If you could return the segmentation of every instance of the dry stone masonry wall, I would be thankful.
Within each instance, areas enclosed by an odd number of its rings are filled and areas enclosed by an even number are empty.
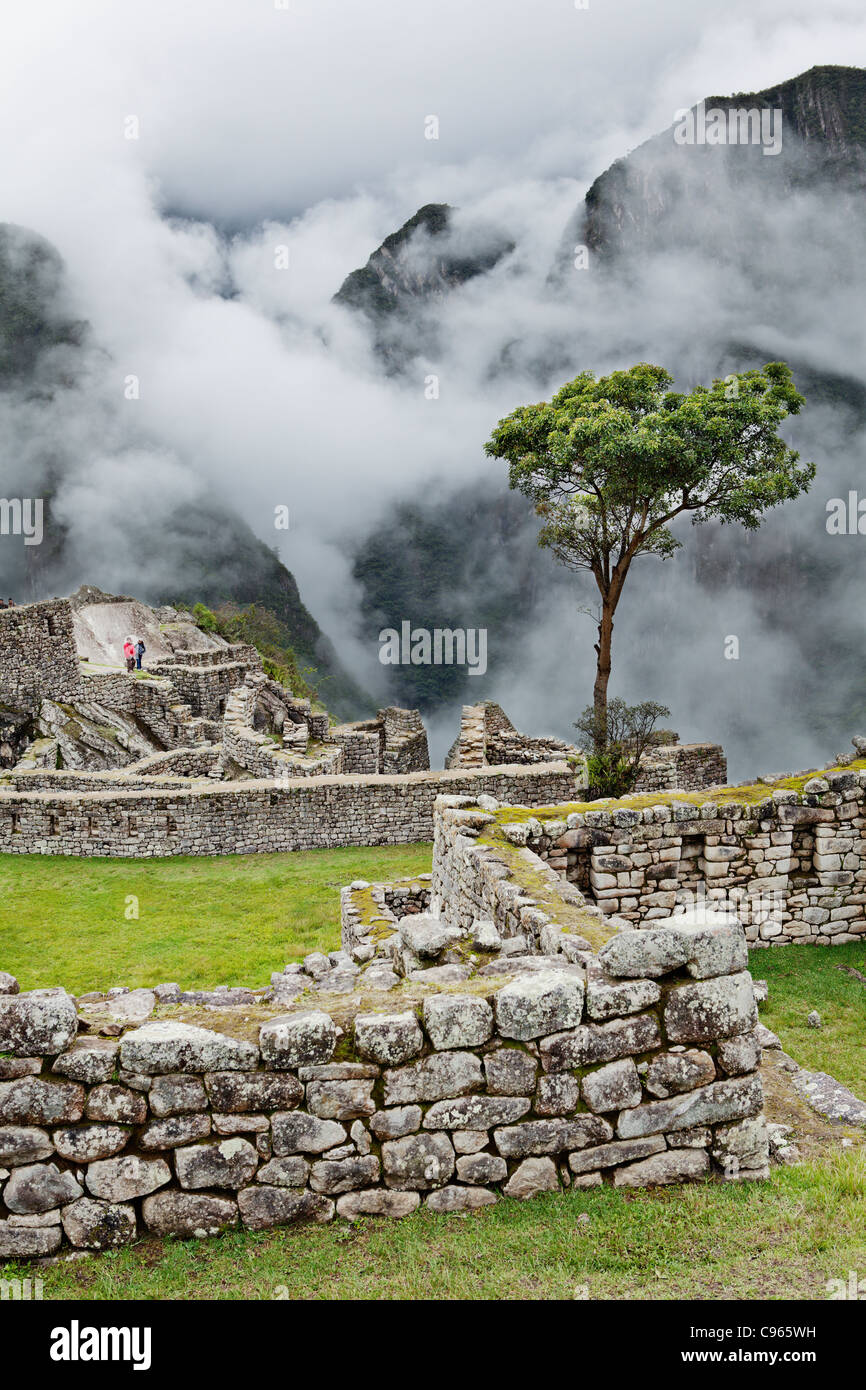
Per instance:
[[[746,937],[738,923],[667,919],[648,930],[613,929],[549,868],[539,888],[525,847],[511,866],[485,842],[499,803],[449,796],[438,803],[433,880],[383,886],[356,882],[343,896],[343,950],[288,967],[270,992],[276,1012],[249,1033],[210,1030],[163,1015],[112,1037],[62,989],[18,993],[11,976],[0,976],[0,1235],[0,1258],[50,1257],[66,1246],[86,1250],[117,1248],[145,1233],[197,1238],[240,1226],[255,1231],[305,1220],[409,1215],[422,1204],[437,1212],[467,1212],[511,1198],[611,1184],[622,1189],[715,1178],[766,1178],[768,1161],[754,990],[746,965]],[[176,987],[161,986],[144,1010],[178,997]],[[555,878],[560,896],[556,901],[543,888]],[[478,902],[498,918],[472,916]]]

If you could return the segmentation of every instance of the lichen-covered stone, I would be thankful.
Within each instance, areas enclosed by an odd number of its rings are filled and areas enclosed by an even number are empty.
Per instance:
[[[128,1088],[112,1084],[102,1084],[90,1090],[85,1109],[87,1120],[114,1123],[143,1124],[147,1116],[147,1102],[144,1096]]]
[[[153,1114],[159,1118],[185,1113],[192,1113],[202,1111],[207,1108],[208,1100],[204,1085],[198,1076],[178,1074],[167,1074],[154,1078],[148,1097],[150,1108]]]
[[[220,1072],[207,1074],[204,1079],[211,1107],[222,1114],[279,1111],[288,1110],[301,1103],[304,1095],[303,1087],[299,1081],[288,1072]]]
[[[751,1170],[766,1168],[769,1162],[769,1139],[766,1121],[763,1114],[716,1127],[711,1150],[713,1158],[723,1167],[729,1166],[732,1159],[736,1161],[735,1166]]]
[[[54,1146],[48,1132],[35,1126],[2,1126],[0,1130],[0,1168],[9,1168],[39,1162],[50,1156],[54,1151]]]
[[[207,1114],[190,1114],[153,1120],[141,1129],[137,1141],[140,1148],[146,1151],[158,1151],[191,1144],[207,1137],[211,1131],[211,1117]]]
[[[0,1220],[0,1259],[19,1259],[23,1260],[44,1257],[52,1254],[60,1247],[62,1239],[61,1227],[55,1225],[35,1228],[29,1227],[14,1227],[6,1220]]]
[[[500,989],[495,996],[496,1027],[502,1036],[522,1041],[543,1037],[576,1026],[582,1017],[584,997],[584,981],[580,975],[561,971],[547,970],[519,977]]]
[[[586,1024],[571,1031],[544,1038],[540,1045],[541,1062],[545,1072],[554,1072],[648,1052],[660,1046],[661,1038],[658,1021],[653,1014],[640,1014],[599,1024]]]
[[[425,1200],[425,1207],[435,1212],[444,1213],[465,1212],[477,1210],[482,1207],[495,1204],[498,1200],[496,1194],[483,1187],[451,1185],[433,1191]]]
[[[0,1083],[0,1125],[50,1125],[56,1123],[71,1123],[81,1119],[84,1109],[86,1092],[83,1087],[77,1083],[46,1080],[40,1077],[27,1077],[16,1080]]]
[[[272,1117],[273,1152],[278,1156],[302,1153],[322,1153],[345,1142],[348,1133],[343,1125],[332,1120],[323,1119],[303,1111],[277,1112]]]
[[[310,1162],[299,1155],[291,1155],[283,1157],[275,1157],[260,1167],[256,1175],[256,1181],[260,1184],[290,1187],[302,1187],[306,1184],[310,1170]]]
[[[622,931],[607,941],[598,953],[598,963],[610,976],[632,978],[657,978],[685,965],[689,954],[689,943],[686,936],[665,926],[661,928],[648,928],[641,930]]]
[[[24,1057],[43,1056],[54,1056],[65,1051],[77,1033],[78,1019],[74,1000],[64,989],[43,989],[17,994],[0,993],[0,1052],[10,1052]]]
[[[435,1049],[442,1051],[483,1045],[491,1037],[493,1029],[493,1010],[486,999],[469,995],[451,995],[444,993],[427,997],[423,1005],[424,1026]]]
[[[409,1011],[399,1014],[358,1014],[354,1020],[355,1041],[358,1053],[380,1064],[393,1067],[407,1061],[421,1052],[424,1044],[424,1037],[415,1014]]]
[[[169,1189],[145,1198],[142,1204],[142,1217],[148,1229],[159,1236],[172,1235],[186,1238],[211,1236],[238,1225],[238,1202],[228,1197]]]
[[[449,1138],[444,1133],[422,1133],[384,1142],[382,1146],[382,1161],[386,1184],[389,1188],[423,1190],[443,1186],[452,1176],[455,1166],[455,1156],[453,1146]]]
[[[314,1191],[333,1195],[347,1192],[374,1185],[379,1179],[380,1166],[378,1157],[370,1156],[355,1156],[336,1161],[323,1159],[313,1163],[310,1178],[310,1186]]]
[[[481,1087],[483,1079],[481,1061],[474,1053],[456,1051],[435,1053],[405,1067],[386,1071],[384,1075],[384,1106],[401,1105],[438,1100],[466,1094]]]
[[[534,1108],[539,1116],[558,1116],[565,1115],[575,1110],[580,1100],[580,1083],[575,1075],[565,1072],[542,1076],[539,1080],[535,1097]]]
[[[697,1125],[722,1123],[748,1117],[759,1112],[764,1101],[760,1077],[755,1074],[746,1077],[726,1079],[670,1099],[651,1102],[623,1112],[616,1127],[619,1138],[641,1137],[645,1135],[691,1128]]]
[[[96,1037],[82,1037],[76,1039],[71,1048],[55,1059],[52,1071],[69,1079],[91,1085],[109,1081],[114,1074],[119,1050],[119,1042],[115,1039]]]
[[[569,1154],[569,1166],[573,1174],[581,1174],[610,1167],[644,1158],[665,1149],[665,1141],[660,1135],[643,1138],[616,1141],[597,1147],[590,1148]]]
[[[284,1015],[270,1020],[261,1027],[259,1037],[262,1056],[265,1062],[279,1069],[288,1069],[306,1065],[328,1063],[333,1055],[337,1039],[336,1026],[331,1016],[320,1011],[309,1011],[301,1013]]]
[[[535,1057],[517,1048],[500,1048],[485,1054],[484,1065],[488,1092],[493,1095],[518,1096],[532,1094],[536,1084],[538,1065]]]
[[[102,1202],[89,1197],[81,1197],[64,1208],[62,1214],[63,1229],[70,1244],[77,1248],[96,1250],[120,1248],[135,1240],[137,1232],[135,1209],[131,1205]]]
[[[345,1122],[373,1114],[377,1108],[371,1094],[374,1084],[372,1080],[334,1081],[310,1082],[307,1086],[307,1105],[310,1112],[322,1119],[329,1119]]]
[[[354,1221],[363,1216],[377,1216],[398,1219],[408,1216],[418,1209],[421,1199],[417,1192],[376,1189],[368,1189],[363,1191],[355,1192],[339,1197],[336,1204],[337,1214],[347,1220]]]
[[[252,1144],[240,1137],[232,1137],[216,1141],[210,1141],[177,1149],[175,1153],[175,1168],[180,1186],[188,1190],[198,1190],[212,1188],[238,1189],[252,1180],[258,1166],[258,1155]]]
[[[259,1230],[301,1221],[327,1222],[333,1219],[335,1209],[333,1200],[321,1194],[282,1187],[254,1185],[243,1189],[238,1195],[238,1206],[245,1228],[252,1230]]]
[[[159,1158],[143,1158],[133,1154],[89,1163],[85,1180],[88,1191],[94,1196],[110,1202],[122,1202],[146,1195],[167,1184],[171,1178],[171,1172],[166,1162]]]
[[[665,1052],[657,1054],[649,1064],[646,1080],[646,1087],[650,1094],[659,1098],[665,1098],[704,1086],[714,1081],[716,1077],[715,1065],[711,1055],[703,1050],[691,1049],[683,1052]]]
[[[131,1130],[112,1124],[86,1123],[81,1125],[61,1127],[55,1130],[53,1138],[57,1153],[67,1160],[78,1163],[87,1163],[112,1157],[125,1147],[131,1136]]]
[[[634,1163],[627,1164],[614,1170],[614,1187],[632,1188],[695,1181],[707,1176],[709,1171],[709,1157],[705,1150],[690,1148],[668,1150]]]
[[[386,1110],[380,1110],[370,1117],[369,1126],[378,1139],[397,1138],[418,1131],[421,1125],[422,1113],[418,1105],[409,1105]]]
[[[474,1095],[436,1102],[429,1109],[424,1118],[424,1129],[451,1129],[486,1130],[498,1125],[513,1123],[529,1111],[531,1103],[529,1097],[483,1096]]]
[[[155,1076],[177,1073],[197,1073],[227,1070],[251,1070],[258,1064],[259,1052],[254,1044],[182,1022],[153,1021],[127,1033],[121,1041],[120,1054],[121,1064],[125,1070]]]
[[[39,1163],[15,1167],[3,1191],[3,1199],[8,1210],[13,1213],[36,1213],[48,1211],[74,1201],[83,1194],[81,1186],[73,1172],[59,1169],[54,1163]]]
[[[497,1184],[504,1182],[507,1176],[507,1165],[503,1157],[483,1152],[470,1154],[460,1155],[456,1163],[457,1175],[461,1182],[480,1185]]]
[[[581,1084],[583,1098],[590,1110],[599,1113],[628,1108],[638,1105],[643,1097],[641,1082],[634,1062],[630,1057],[609,1063],[587,1074]]]
[[[719,1040],[717,1054],[719,1065],[727,1075],[743,1075],[755,1070],[760,1064],[762,1056],[762,1049],[757,1036],[757,1031]]]
[[[665,1029],[671,1042],[709,1041],[753,1031],[758,1021],[751,976],[746,970],[740,973],[701,981],[672,989],[667,997],[664,1012]]]
[[[593,1115],[579,1115],[570,1120],[562,1119],[532,1120],[514,1126],[497,1129],[494,1134],[495,1146],[503,1157],[523,1157],[529,1155],[551,1154],[603,1144],[613,1138],[614,1131],[610,1124],[601,1117]]]
[[[661,987],[652,979],[614,980],[607,976],[596,965],[587,969],[586,1004],[587,1018],[596,1022],[637,1012],[657,1003],[661,995]]]

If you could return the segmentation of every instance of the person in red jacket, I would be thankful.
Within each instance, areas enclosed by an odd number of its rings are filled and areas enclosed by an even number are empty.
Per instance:
[[[126,664],[126,669],[130,672],[134,670],[135,666],[135,648],[131,637],[127,637],[123,647],[123,651]]]

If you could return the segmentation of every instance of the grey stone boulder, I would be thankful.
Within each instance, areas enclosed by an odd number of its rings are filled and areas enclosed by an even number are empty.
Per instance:
[[[204,1079],[211,1105],[214,1110],[223,1114],[281,1111],[288,1110],[301,1103],[304,1096],[303,1085],[290,1073],[257,1071],[248,1073],[234,1072],[221,1072],[207,1074]]]
[[[96,1037],[82,1037],[76,1039],[70,1049],[57,1057],[52,1067],[52,1071],[69,1079],[91,1085],[109,1081],[114,1074],[119,1050],[119,1042],[115,1039]]]
[[[424,1190],[444,1186],[452,1176],[455,1166],[455,1156],[453,1146],[447,1135],[440,1133],[422,1133],[382,1143],[382,1161],[386,1187],[407,1190]]]
[[[122,1202],[145,1196],[171,1181],[171,1172],[166,1162],[159,1158],[143,1158],[132,1154],[89,1163],[85,1179],[87,1189],[94,1196],[110,1202]]]
[[[3,1199],[9,1211],[18,1214],[40,1213],[64,1206],[82,1196],[83,1190],[80,1183],[71,1171],[61,1170],[52,1162],[15,1167],[4,1189]]]
[[[500,989],[495,996],[496,1025],[502,1036],[522,1041],[543,1037],[576,1026],[581,1021],[584,999],[584,981],[580,975],[556,971],[544,971],[516,978]]]
[[[89,1093],[85,1109],[87,1120],[121,1124],[123,1123],[136,1125],[143,1124],[147,1117],[147,1102],[145,1097],[138,1092],[122,1086],[108,1083],[95,1086]]]
[[[531,1055],[516,1047],[498,1048],[484,1056],[484,1062],[488,1093],[492,1095],[505,1095],[512,1096],[531,1095],[535,1087],[538,1069],[537,1060]]]
[[[321,1194],[276,1186],[254,1185],[243,1189],[238,1195],[238,1206],[245,1228],[252,1230],[260,1230],[301,1221],[311,1221],[325,1223],[333,1219],[335,1207],[333,1200]]]
[[[696,1126],[729,1122],[759,1113],[763,1104],[763,1092],[760,1078],[756,1073],[749,1076],[722,1080],[673,1098],[647,1103],[623,1112],[618,1120],[617,1131],[619,1138],[643,1137],[648,1134],[674,1132]]]
[[[313,1114],[322,1119],[344,1122],[372,1115],[377,1108],[372,1096],[374,1080],[353,1080],[316,1081],[308,1083],[306,1092],[308,1109]]]
[[[141,1129],[137,1141],[140,1148],[147,1152],[164,1150],[192,1144],[209,1136],[211,1129],[211,1117],[207,1114],[191,1114],[191,1115],[167,1117],[162,1119],[155,1119]]]
[[[526,1200],[547,1191],[559,1191],[559,1181],[555,1163],[549,1158],[528,1158],[521,1162],[505,1185],[503,1191],[506,1196],[519,1200]]]
[[[0,1052],[10,1052],[24,1057],[43,1056],[54,1056],[65,1051],[77,1033],[78,1017],[74,999],[64,989],[43,989],[17,994],[0,993]]]
[[[60,1226],[55,1225],[37,1228],[13,1227],[8,1221],[0,1220],[0,1259],[33,1259],[52,1255],[59,1247],[62,1240],[62,1231]]]
[[[473,1096],[435,1102],[428,1110],[424,1118],[424,1128],[434,1130],[449,1129],[488,1130],[494,1126],[514,1123],[529,1111],[531,1102],[527,1097]]]
[[[696,1181],[708,1176],[710,1167],[709,1156],[705,1150],[689,1148],[668,1150],[639,1161],[615,1168],[613,1180],[615,1187],[634,1188]]]
[[[439,994],[424,999],[423,1010],[424,1026],[435,1049],[442,1051],[483,1045],[491,1037],[493,1029],[493,1011],[487,1000],[479,996]]]
[[[135,1241],[137,1229],[135,1209],[131,1205],[102,1202],[88,1197],[81,1197],[64,1208],[61,1216],[63,1229],[70,1244],[79,1249],[102,1250],[119,1248]]]
[[[0,1124],[19,1125],[50,1125],[56,1123],[70,1123],[80,1120],[83,1114],[86,1094],[83,1087],[77,1083],[46,1080],[40,1077],[27,1077],[16,1080],[0,1083]]]
[[[462,1155],[457,1158],[456,1168],[458,1178],[463,1182],[476,1185],[500,1184],[507,1179],[507,1164],[502,1157],[484,1152],[477,1152],[473,1154]]]
[[[256,1150],[248,1140],[236,1136],[216,1141],[210,1141],[175,1150],[175,1169],[180,1186],[188,1191],[215,1188],[239,1189],[249,1183],[255,1174],[259,1160]]]
[[[148,1097],[150,1109],[156,1117],[163,1118],[168,1116],[205,1110],[209,1102],[202,1080],[197,1076],[178,1074],[167,1074],[154,1078]]]
[[[662,1098],[692,1090],[711,1083],[716,1079],[715,1065],[712,1056],[703,1050],[692,1049],[684,1052],[664,1052],[655,1056],[649,1064],[646,1081],[647,1090],[653,1096]]]
[[[310,1162],[299,1155],[291,1155],[283,1157],[275,1157],[263,1165],[256,1174],[256,1181],[262,1184],[289,1187],[302,1187],[306,1185],[310,1170]]]
[[[377,1111],[369,1120],[369,1127],[378,1139],[398,1138],[417,1131],[421,1128],[422,1112],[418,1105],[410,1105]]]
[[[417,1192],[376,1189],[368,1189],[364,1191],[355,1192],[339,1197],[336,1206],[337,1214],[347,1220],[354,1221],[363,1216],[376,1216],[398,1219],[411,1215],[420,1206],[420,1197]]]
[[[303,1111],[277,1112],[272,1118],[273,1151],[277,1157],[301,1153],[322,1153],[344,1142],[347,1137],[347,1132],[343,1125],[333,1120],[323,1119]]]
[[[0,971],[0,995],[15,995],[19,993],[19,984],[16,978],[8,972]]]
[[[714,1133],[711,1152],[716,1162],[733,1176],[738,1168],[749,1170],[764,1170],[769,1164],[769,1138],[767,1124],[763,1114],[730,1123],[717,1126]]]
[[[382,1065],[395,1067],[418,1055],[423,1050],[424,1040],[422,1031],[414,1012],[407,1011],[399,1014],[360,1014],[355,1017],[354,1028],[356,1049],[359,1054]]]
[[[398,924],[399,935],[402,943],[411,953],[422,959],[436,959],[453,938],[454,934],[444,921],[429,913],[419,913],[402,918]]]
[[[226,1070],[250,1070],[256,1067],[260,1054],[254,1044],[189,1024],[169,1021],[152,1021],[126,1034],[122,1039],[120,1050],[121,1064],[125,1070],[152,1076],[189,1072],[195,1073]]]
[[[186,1238],[213,1236],[237,1225],[239,1216],[237,1202],[231,1198],[169,1189],[146,1197],[142,1204],[142,1217],[147,1228],[155,1234],[163,1236],[170,1235]]]
[[[640,1011],[657,1003],[661,994],[660,986],[652,979],[614,980],[596,966],[587,968],[586,1011],[588,1019],[602,1021]]]
[[[598,953],[598,963],[610,976],[632,978],[656,978],[684,966],[689,956],[689,942],[686,934],[665,927],[659,929],[651,928],[622,931],[607,941]]]
[[[10,1168],[39,1162],[50,1156],[54,1151],[54,1145],[47,1131],[35,1126],[5,1126],[0,1129],[0,1168]]]
[[[714,1041],[718,1039],[753,1031],[758,1023],[757,1011],[751,977],[747,970],[740,973],[697,982],[672,989],[667,997],[664,1010],[664,1024],[670,1042]]]
[[[371,1186],[378,1182],[380,1170],[379,1159],[373,1155],[349,1157],[338,1161],[330,1161],[326,1158],[313,1163],[310,1176],[309,1184],[313,1191],[333,1195],[339,1194]]]
[[[470,930],[470,936],[473,948],[480,952],[499,952],[502,946],[502,938],[494,923],[489,920],[474,920]]]
[[[384,1073],[384,1105],[390,1106],[432,1101],[459,1096],[481,1088],[483,1080],[481,1059],[472,1052],[454,1051],[435,1053],[403,1068],[388,1070]]]
[[[538,1115],[545,1117],[565,1115],[575,1110],[580,1100],[580,1082],[572,1073],[562,1072],[540,1077],[536,1091],[534,1108]]]
[[[584,1076],[581,1085],[583,1099],[591,1111],[598,1113],[630,1108],[639,1104],[644,1096],[636,1065],[631,1057],[608,1063]]]
[[[503,1157],[522,1158],[526,1156],[551,1154],[603,1144],[612,1139],[614,1131],[610,1124],[601,1117],[592,1115],[579,1115],[570,1120],[564,1119],[531,1120],[521,1124],[497,1129],[494,1134],[496,1148]]]
[[[801,1069],[793,1076],[793,1084],[798,1092],[814,1111],[832,1121],[855,1126],[866,1126],[866,1103],[828,1074]]]
[[[660,1046],[661,1036],[658,1021],[654,1014],[639,1014],[628,1017],[613,1019],[604,1023],[583,1025],[571,1031],[544,1038],[540,1045],[540,1055],[543,1068],[547,1072],[561,1071],[648,1052]]]
[[[86,1124],[62,1127],[54,1131],[54,1144],[59,1156],[76,1163],[87,1163],[112,1157],[121,1151],[130,1140],[131,1130],[115,1125],[94,1123]]]
[[[671,918],[669,925],[686,934],[690,948],[686,961],[686,969],[693,978],[700,979],[710,978],[746,970],[748,963],[748,951],[744,929],[737,919],[730,914],[710,909],[692,908]]]
[[[497,1195],[483,1187],[450,1185],[431,1192],[425,1199],[425,1207],[432,1211],[442,1213],[464,1213],[497,1203]]]
[[[662,1136],[656,1135],[644,1138],[616,1141],[597,1147],[590,1148],[569,1154],[569,1166],[573,1174],[582,1174],[615,1166],[647,1157],[665,1149],[665,1141]]]
[[[760,1064],[762,1057],[762,1049],[757,1037],[757,1031],[719,1040],[717,1054],[720,1067],[727,1075],[741,1075],[755,1070]]]
[[[299,1066],[329,1062],[336,1046],[337,1036],[336,1025],[330,1015],[316,1010],[294,1014],[290,1014],[272,1019],[260,1027],[259,1040],[262,1056],[265,1062],[279,1069],[295,1068]]]

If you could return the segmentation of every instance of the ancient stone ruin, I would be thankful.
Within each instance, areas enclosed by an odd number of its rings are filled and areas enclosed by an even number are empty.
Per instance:
[[[343,892],[342,949],[284,969],[266,990],[226,989],[188,995],[175,985],[73,998],[61,989],[21,992],[7,975],[0,996],[0,1257],[48,1257],[65,1246],[94,1250],[123,1246],[145,1232],[201,1237],[240,1225],[252,1231],[302,1220],[408,1215],[423,1203],[433,1211],[461,1213],[511,1198],[610,1184],[626,1188],[710,1178],[741,1180],[768,1176],[768,1139],[763,1110],[757,1011],[743,928],[729,915],[668,917],[643,930],[604,916],[567,878],[500,834],[498,818],[509,811],[490,798],[442,797],[437,804],[433,878],[391,887],[358,882]],[[203,1007],[211,1010],[207,1029],[184,1015]]]

